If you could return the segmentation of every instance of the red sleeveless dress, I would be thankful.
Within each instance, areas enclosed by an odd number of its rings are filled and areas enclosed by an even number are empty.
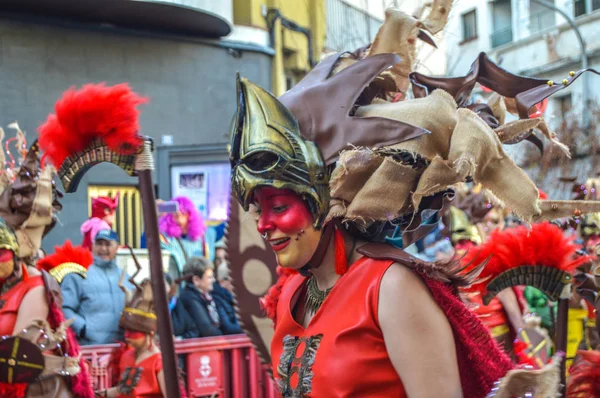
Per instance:
[[[298,274],[291,276],[282,289],[277,308],[277,323],[271,348],[274,375],[281,395],[297,397],[406,397],[403,385],[390,361],[379,324],[378,313],[379,289],[383,275],[394,261],[388,260],[376,260],[364,257],[351,266],[335,285],[305,330],[292,316],[291,305],[303,287],[306,278]]]
[[[118,394],[118,398],[134,398],[138,397],[151,398],[161,398],[163,397],[158,380],[158,374],[163,370],[161,353],[156,353],[148,357],[136,364],[135,351],[130,347],[122,356],[120,360],[119,368],[121,372],[121,378],[119,382],[119,386],[123,385],[131,392]]]
[[[34,288],[40,286],[45,286],[41,276],[33,276],[18,283],[0,297],[0,336],[12,335],[17,319],[19,309],[23,299],[28,292]]]

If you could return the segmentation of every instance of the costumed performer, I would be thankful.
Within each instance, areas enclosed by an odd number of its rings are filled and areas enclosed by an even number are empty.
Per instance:
[[[92,198],[92,213],[90,218],[82,224],[80,231],[84,237],[83,239],[82,246],[91,251],[97,233],[101,230],[112,229],[115,219],[116,209],[118,205],[119,195],[117,194],[115,198],[107,197],[102,197]]]
[[[205,257],[213,262],[215,252],[216,238],[216,230],[212,228],[206,228],[202,216],[191,200],[184,196],[178,196],[171,200],[179,204],[179,210],[174,213],[166,213],[161,216],[159,220],[159,226],[161,234],[161,248],[168,251],[171,254],[169,264],[169,274],[176,279],[181,277],[183,269],[188,260],[193,257]]]
[[[302,81],[278,99],[242,77],[238,81],[238,109],[233,121],[231,142],[232,190],[244,209],[256,215],[258,231],[276,255],[282,277],[264,301],[275,327],[270,353],[272,370],[282,397],[326,396],[378,396],[485,397],[499,378],[505,376],[513,366],[474,315],[459,300],[456,287],[468,284],[478,270],[468,276],[458,275],[458,264],[423,263],[400,250],[422,235],[419,226],[441,208],[449,186],[473,178],[526,220],[573,214],[573,204],[561,202],[539,203],[537,187],[503,151],[502,144],[537,126],[556,145],[563,145],[548,131],[542,118],[530,119],[528,110],[555,89],[544,80],[515,76],[499,68],[483,54],[475,61],[468,76],[449,79],[427,77],[414,72],[409,75],[414,93],[420,98],[390,103],[389,83],[399,92],[412,68],[415,42],[423,26],[434,30],[443,27],[451,2],[434,2],[431,14],[437,24],[417,20],[398,11],[387,10],[385,22],[364,58],[348,54],[330,56],[317,65]],[[503,126],[494,116],[491,105],[471,111],[464,106],[476,81],[484,81],[502,104],[515,98],[522,119]],[[229,254],[245,251],[231,244]],[[538,94],[522,98],[518,95],[533,90]],[[230,238],[240,231],[228,231]],[[238,295],[238,306],[245,305]]]
[[[40,165],[37,142],[27,151],[23,133],[13,124],[17,131],[17,149],[21,154],[18,169],[13,157],[11,170],[3,170],[0,176],[1,193],[0,200],[0,335],[1,339],[0,362],[4,364],[4,370],[0,376],[0,397],[92,397],[93,393],[83,361],[79,356],[79,346],[61,310],[61,292],[57,281],[44,270],[38,271],[34,265],[34,258],[41,246],[41,238],[56,224],[56,212],[62,208],[58,200],[62,195],[56,188],[53,181],[54,167]],[[0,130],[0,136],[4,139],[4,132]],[[0,161],[4,164],[3,152]]]
[[[446,226],[445,231],[455,248],[457,257],[461,258],[468,252],[485,242],[487,237],[496,230],[502,230],[503,224],[502,210],[493,205],[483,192],[476,192],[463,186],[458,193],[442,220]],[[525,326],[523,319],[523,313],[516,294],[513,289],[505,289],[490,301],[487,305],[483,303],[481,296],[475,292],[463,291],[464,297],[469,306],[508,355],[515,361],[513,342],[517,332]]]

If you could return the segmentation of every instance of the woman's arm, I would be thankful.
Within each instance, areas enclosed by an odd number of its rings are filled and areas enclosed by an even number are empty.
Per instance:
[[[383,276],[380,289],[378,312],[379,322],[390,359],[404,386],[408,397],[413,398],[462,398],[462,390],[453,333],[446,316],[432,297],[428,289],[418,275],[409,269],[398,264],[393,264]]]
[[[164,373],[162,369],[158,374],[157,376],[160,389],[162,393],[163,397],[167,397],[166,383],[165,382]]]
[[[49,309],[46,296],[45,288],[41,285],[30,290],[24,297],[18,312],[13,333],[13,335],[17,334],[32,324],[33,320],[47,320]]]
[[[511,288],[507,288],[498,293],[497,297],[502,304],[510,322],[515,332],[525,327],[524,323],[523,318],[516,294]]]

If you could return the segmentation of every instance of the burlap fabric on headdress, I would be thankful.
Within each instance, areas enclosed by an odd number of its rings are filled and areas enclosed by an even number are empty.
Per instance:
[[[31,258],[41,246],[42,237],[56,224],[56,214],[62,207],[58,201],[62,194],[58,191],[53,182],[55,170],[52,166],[41,167],[37,142],[35,142],[21,161],[20,166],[11,171],[15,176],[10,176],[7,171],[3,175],[2,192],[0,196],[0,215],[14,231],[19,243],[18,258]],[[16,124],[12,124],[18,131],[17,137],[23,136],[22,141],[24,146],[24,136]]]
[[[378,116],[397,120],[429,130],[431,134],[382,149],[359,148],[343,152],[330,181],[332,202],[329,218],[342,217],[348,221],[359,221],[363,224],[379,220],[390,220],[418,208],[423,197],[433,195],[471,177],[476,182],[480,183],[522,218],[529,220],[541,216],[541,211],[538,205],[538,190],[530,179],[504,152],[498,133],[490,128],[476,113],[464,108],[457,109],[457,104],[451,95],[438,88],[428,97],[396,103],[374,104],[359,108],[356,112],[357,117]],[[407,153],[426,160],[427,166],[420,170],[401,163],[389,155],[395,153]],[[504,137],[513,137],[512,133]],[[531,124],[540,123],[534,120]]]

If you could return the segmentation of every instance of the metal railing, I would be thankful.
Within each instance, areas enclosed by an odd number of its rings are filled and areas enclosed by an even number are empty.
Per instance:
[[[545,11],[538,12],[530,15],[529,22],[529,28],[530,34],[534,34],[542,30],[555,26],[556,23],[555,18],[555,13],[551,11]]]
[[[266,368],[260,361],[250,341],[246,335],[223,336],[180,340],[175,342],[175,351],[181,359],[179,364],[185,364],[184,378],[188,397],[261,398],[273,398],[277,396],[274,383]],[[81,352],[83,359],[87,362],[92,385],[95,390],[100,390],[114,386],[118,380],[113,380],[110,356],[119,347],[118,343],[107,345],[81,346]]]
[[[491,34],[491,39],[492,49],[508,43],[512,42],[513,38],[512,26],[507,28],[501,29],[496,31]]]

